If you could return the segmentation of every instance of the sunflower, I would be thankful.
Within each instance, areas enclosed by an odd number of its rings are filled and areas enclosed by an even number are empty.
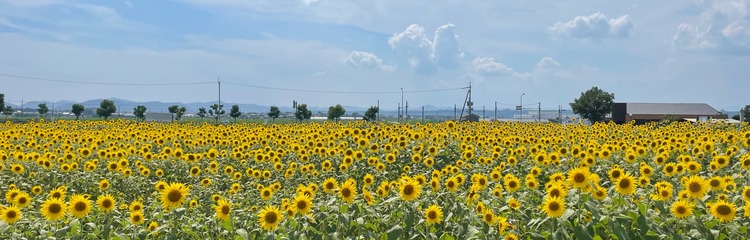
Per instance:
[[[11,188],[13,189],[10,189],[6,192],[5,197],[8,202],[13,202],[17,195],[21,194],[22,192],[22,191],[16,188]]]
[[[12,202],[18,207],[22,209],[30,204],[32,200],[28,194],[24,192],[20,192],[20,193],[16,195]]]
[[[714,176],[708,180],[708,183],[712,191],[716,191],[723,190],[725,186],[724,181],[722,177]]]
[[[507,202],[508,206],[515,210],[517,210],[521,207],[521,203],[517,200],[515,198],[511,198],[507,200]]]
[[[200,167],[198,166],[193,166],[190,170],[190,175],[192,176],[196,176],[200,175],[201,171]]]
[[[491,209],[486,209],[483,214],[482,216],[483,220],[486,224],[491,225],[494,223],[495,223],[496,217],[494,213]]]
[[[572,169],[568,173],[568,181],[571,187],[576,188],[584,188],[590,185],[588,179],[590,175],[588,168],[580,167]]]
[[[711,211],[710,212],[714,217],[722,222],[727,222],[731,221],[735,218],[736,210],[736,206],[732,203],[721,200],[719,200],[711,205],[710,209]]]
[[[339,191],[339,195],[341,199],[348,203],[352,203],[357,193],[356,190],[356,182],[352,181],[347,181],[340,187]]]
[[[223,199],[220,199],[217,204],[214,208],[216,212],[216,217],[221,220],[225,220],[229,219],[229,215],[231,211],[231,203]]]
[[[500,216],[496,216],[497,220],[496,221],[498,225],[498,230],[499,234],[503,234],[504,233],[506,229],[510,227],[510,225],[507,221],[507,218]]]
[[[143,223],[144,221],[144,215],[142,211],[135,211],[130,213],[130,219],[131,223],[135,225],[139,225]]]
[[[42,205],[40,211],[44,217],[48,220],[58,220],[64,218],[66,211],[67,206],[62,199],[58,198],[48,198]]]
[[[564,199],[559,197],[546,197],[544,203],[542,204],[542,208],[546,215],[550,217],[557,218],[561,217],[565,211],[566,208]]]
[[[683,199],[682,200],[676,201],[672,204],[671,210],[673,215],[677,218],[679,219],[683,219],[693,215],[693,204],[687,200]]]
[[[151,221],[148,226],[150,232],[154,232],[159,226],[158,222],[154,221]]]
[[[519,239],[516,235],[512,233],[508,233],[505,237],[505,240],[517,240]]]
[[[520,181],[518,178],[511,174],[507,174],[504,178],[504,185],[507,191],[511,193],[512,193],[518,190],[521,186]]]
[[[746,202],[750,203],[750,186],[747,186],[743,188],[742,194],[743,198],[745,201]]]
[[[620,177],[616,179],[618,180],[613,180],[617,183],[616,186],[616,191],[623,195],[630,195],[635,193],[636,189],[636,185],[635,178],[628,173],[624,173],[620,175]]]
[[[105,212],[110,212],[115,208],[116,204],[114,197],[109,194],[105,194],[98,197],[96,202],[99,208],[101,209]]]
[[[69,211],[71,215],[77,218],[81,218],[85,216],[90,212],[91,208],[91,201],[87,198],[85,196],[78,194],[76,194],[71,196],[71,198],[69,202],[69,207],[68,211]]]
[[[324,180],[322,184],[324,192],[329,193],[334,193],[335,191],[338,187],[338,182],[333,178],[329,178],[325,180]]]
[[[270,187],[266,187],[262,189],[261,188],[260,195],[261,199],[264,200],[269,200],[272,198],[273,194],[273,189]]]
[[[452,178],[448,178],[445,183],[446,188],[451,192],[456,192],[459,186],[457,179],[454,177],[450,177]]]
[[[267,206],[260,212],[259,217],[259,222],[263,229],[268,230],[275,230],[280,222],[283,220],[283,216],[277,207],[273,206]]]
[[[694,175],[686,179],[683,183],[687,194],[689,198],[694,199],[700,199],[705,196],[709,189],[709,185],[703,177]]]
[[[144,207],[143,203],[139,200],[138,200],[131,202],[131,204],[129,206],[129,210],[132,212],[138,211],[142,211]]]
[[[400,186],[399,194],[402,200],[407,201],[411,201],[417,199],[421,192],[421,186],[414,180],[408,180],[403,182],[402,182]]]
[[[181,183],[170,183],[167,187],[161,194],[162,206],[166,209],[170,209],[181,206],[185,200],[188,194],[188,188]]]
[[[14,205],[10,205],[12,206],[4,207],[0,208],[0,219],[4,222],[8,224],[12,224],[18,221],[19,221],[23,214],[22,213],[18,207]]]
[[[65,199],[66,190],[62,189],[64,188],[58,188],[51,190],[49,194],[49,198]]]
[[[744,212],[744,216],[748,218],[750,218],[750,202],[746,202],[745,206],[743,208]]]
[[[312,207],[312,205],[311,201],[312,201],[308,195],[301,194],[296,196],[295,197],[292,202],[295,212],[299,213],[300,214],[306,214],[311,211]]]
[[[37,186],[32,187],[32,193],[36,195],[41,193],[43,189],[42,188],[42,187],[37,185]]]

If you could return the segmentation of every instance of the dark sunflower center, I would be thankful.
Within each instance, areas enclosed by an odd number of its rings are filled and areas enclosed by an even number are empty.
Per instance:
[[[345,198],[350,196],[351,194],[351,190],[348,188],[343,188],[341,191],[342,196],[345,197]]]
[[[558,189],[553,189],[550,191],[550,195],[554,197],[556,197],[560,196],[560,190]]]
[[[272,212],[268,212],[264,217],[264,221],[267,223],[271,224],[275,223],[278,217],[277,217],[276,213]]]
[[[223,207],[222,205],[221,212],[224,214],[229,214],[230,211],[230,207],[226,205],[224,205]]]
[[[687,210],[684,206],[679,206],[676,208],[676,212],[679,214],[684,214],[688,211]]]
[[[334,184],[330,182],[329,181],[326,185],[326,189],[332,189],[334,188]]]
[[[74,205],[74,209],[77,211],[82,211],[86,210],[87,206],[84,202],[78,202]]]
[[[27,203],[28,201],[28,199],[24,197],[20,197],[17,201],[18,201],[18,203],[22,205]]]
[[[48,209],[50,213],[55,214],[59,213],[62,209],[62,206],[60,204],[54,203],[50,205],[49,205]]]
[[[717,205],[716,211],[717,209],[717,213],[719,213],[721,215],[727,215],[731,214],[731,208],[727,205],[723,204],[718,206]]]
[[[437,217],[437,212],[433,210],[429,211],[427,215],[429,219],[436,219]]]
[[[134,205],[133,208],[134,211],[140,211],[141,210],[141,206],[139,205]]]
[[[719,180],[713,179],[715,180],[711,180],[710,184],[712,187],[716,187],[720,186],[720,184]]]
[[[700,184],[701,183],[693,182],[689,184],[689,190],[692,192],[700,192],[702,188]]]
[[[13,211],[6,211],[6,218],[8,219],[12,219],[16,217],[17,216],[17,212]]]
[[[453,188],[455,185],[456,184],[452,181],[449,181],[447,184],[447,185],[449,188]]]
[[[135,215],[133,218],[134,222],[140,222],[141,220],[141,216],[139,215]]]
[[[414,186],[410,184],[406,184],[408,185],[405,185],[403,190],[403,194],[407,196],[412,195],[414,192]]]
[[[518,184],[514,181],[512,181],[508,183],[508,186],[511,188],[515,188],[517,185]]]
[[[619,171],[616,171],[612,172],[612,177],[614,178],[618,178],[620,177],[620,173]]]
[[[550,211],[556,211],[560,209],[560,204],[556,202],[551,202],[548,207]]]
[[[61,198],[61,193],[57,192],[56,192],[52,194],[52,197],[55,198]]]
[[[102,200],[102,205],[104,208],[108,208],[112,206],[112,204],[111,200],[107,199],[103,201]]]
[[[619,187],[625,189],[625,188],[629,188],[631,184],[629,179],[625,178],[623,178],[619,183]]]
[[[167,197],[170,202],[176,202],[180,201],[182,197],[182,193],[178,190],[171,190],[168,194],[168,196]]]
[[[308,205],[306,201],[298,201],[296,205],[298,209],[303,210],[305,210],[306,209]]]
[[[574,181],[578,183],[582,183],[584,182],[586,178],[584,174],[579,173],[574,175]]]

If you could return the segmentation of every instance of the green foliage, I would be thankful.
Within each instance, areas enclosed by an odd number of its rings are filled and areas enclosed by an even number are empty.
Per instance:
[[[592,87],[591,89],[581,93],[581,96],[573,101],[570,105],[573,111],[577,114],[593,123],[602,121],[607,114],[611,113],[614,102],[614,94],[602,90],[597,87]]]
[[[307,104],[299,104],[294,114],[296,119],[300,121],[308,119],[306,120],[309,120],[310,119],[312,115],[312,111],[307,109]]]
[[[146,107],[142,105],[139,105],[134,108],[134,114],[138,120],[144,121],[145,119],[145,113],[147,109]]]
[[[377,119],[377,115],[379,111],[379,107],[375,106],[371,106],[365,113],[363,119],[367,121],[374,121]]]
[[[740,113],[742,117],[741,116],[742,121],[744,121],[748,123],[750,123],[750,105],[745,105],[743,109],[742,109]]]
[[[196,115],[202,118],[201,119],[201,120],[208,115],[207,114],[206,108],[202,107],[201,106],[198,110],[197,114]]]
[[[72,109],[71,111],[76,117],[76,119],[77,121],[85,109],[84,105],[78,104],[77,103],[72,105]]]
[[[4,99],[5,95],[1,93],[0,94],[0,110],[4,110],[5,108],[5,104]]]
[[[49,110],[46,104],[47,103],[40,103],[39,105],[38,103],[38,108],[37,110],[39,114],[40,114],[43,118],[45,114],[49,112]]]
[[[4,106],[6,107],[2,109],[2,113],[7,116],[5,117],[7,118],[11,115],[12,115],[14,111],[12,107],[10,105],[6,105],[8,106]]]
[[[242,112],[240,110],[238,105],[232,105],[230,111],[230,117],[234,118],[235,123],[237,121],[236,119],[242,115]]]
[[[105,119],[105,120],[117,111],[114,101],[107,99],[100,101],[100,107],[96,110],[96,114],[100,117]]]
[[[337,106],[333,106],[329,107],[329,109],[327,115],[328,120],[340,120],[341,116],[342,116],[345,114],[346,110],[339,104],[335,105]]]
[[[180,107],[177,105],[173,105],[169,107],[168,106],[168,111],[173,114],[173,120],[180,120],[186,111],[186,108],[184,107]]]
[[[218,124],[218,119],[225,114],[225,110],[223,110],[223,104],[213,104],[212,106],[211,104],[209,111],[208,110],[209,115],[216,119],[216,120]]]
[[[268,113],[268,117],[272,118],[275,123],[275,119],[279,117],[280,113],[280,109],[276,106],[271,106],[269,111]]]

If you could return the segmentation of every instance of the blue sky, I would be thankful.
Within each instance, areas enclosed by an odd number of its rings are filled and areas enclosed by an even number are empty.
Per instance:
[[[411,106],[430,105],[446,107],[462,103],[465,93],[461,90],[423,91],[466,87],[471,81],[475,106],[510,108],[517,104],[524,92],[524,104],[541,103],[546,110],[564,106],[594,85],[614,94],[617,102],[706,102],[718,109],[735,110],[748,103],[747,92],[750,86],[750,0],[576,1],[457,1],[395,0],[371,1],[349,0],[222,0],[118,1],[0,0],[0,75],[0,89],[8,101],[33,100],[84,100],[113,97],[139,101],[170,101],[193,102],[214,100],[217,96],[216,84],[123,86],[108,83],[169,84],[222,81],[222,101],[291,106],[292,99],[315,106],[345,105],[370,106],[380,100],[382,108],[395,109],[400,100],[402,87]],[[10,77],[6,74],[58,80],[102,83],[106,85],[53,82]],[[247,86],[309,90],[360,93],[325,93],[274,90]]]

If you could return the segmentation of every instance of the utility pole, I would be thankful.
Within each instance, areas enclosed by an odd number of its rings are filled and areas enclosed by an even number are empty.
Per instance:
[[[218,100],[217,113],[216,125],[218,125],[219,124],[221,120],[220,121],[221,116],[220,112],[222,108],[221,105],[221,88],[220,79],[221,78],[217,77],[218,91]]]
[[[52,121],[54,121],[55,103],[54,99],[53,102],[52,107],[51,120]]]
[[[424,106],[422,106],[421,117],[422,118],[421,123],[424,124]]]
[[[454,106],[454,119],[457,119],[457,107],[455,103]]]
[[[526,94],[524,93],[523,92],[520,98],[520,104],[517,108],[517,109],[519,112],[519,122],[522,122],[522,117],[523,117],[522,113],[523,105],[523,96]]]
[[[404,93],[403,88],[399,88],[401,89],[401,105],[399,106],[404,106]],[[399,108],[399,119],[402,120],[402,117],[400,109],[402,108]]]
[[[379,100],[377,100],[377,104],[378,112],[376,115],[376,121],[379,121],[380,120],[379,116],[380,112],[379,109],[380,111],[379,106]]]
[[[470,123],[472,121],[472,117],[473,103],[471,99],[471,81],[470,83],[468,93],[468,103],[467,101],[468,109],[468,118]]]
[[[494,117],[493,121],[497,121],[497,101],[495,101],[494,104]]]
[[[483,112],[482,119],[486,118],[485,117],[485,107],[483,104],[483,109],[482,114]]]
[[[408,121],[408,101],[406,101],[405,109],[404,120],[407,121]]]
[[[538,107],[538,122],[542,123],[541,122],[541,102],[537,103],[539,104]]]
[[[398,103],[398,116],[397,116],[399,121],[401,121],[402,117],[401,110],[401,103]]]

